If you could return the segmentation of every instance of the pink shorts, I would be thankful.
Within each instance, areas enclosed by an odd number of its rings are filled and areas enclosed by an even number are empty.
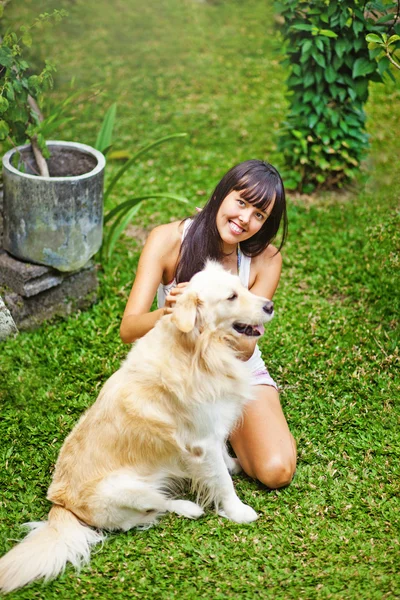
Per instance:
[[[269,374],[261,355],[260,348],[256,345],[254,352],[251,358],[246,363],[249,367],[251,371],[251,385],[269,385],[277,389],[278,389],[276,382],[272,378]]]

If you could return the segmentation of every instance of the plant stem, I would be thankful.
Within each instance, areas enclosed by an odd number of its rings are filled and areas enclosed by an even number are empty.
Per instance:
[[[400,64],[397,63],[392,57],[388,49],[386,49],[386,55],[389,60],[396,68],[400,70]]]
[[[35,136],[31,138],[31,143],[36,162],[39,170],[40,175],[44,177],[50,177],[47,163],[37,143],[37,137]]]
[[[38,145],[37,140],[37,136],[33,136],[31,139],[32,148],[39,172],[41,176],[46,177],[50,176],[46,159],[44,157]],[[33,112],[35,112],[38,117],[39,121],[43,121],[43,116],[35,100],[32,96],[28,95],[28,103]]]

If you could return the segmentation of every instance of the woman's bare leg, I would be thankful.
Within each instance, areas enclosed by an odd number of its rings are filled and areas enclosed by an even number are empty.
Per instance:
[[[256,389],[255,399],[246,406],[243,419],[234,430],[230,437],[230,442],[243,469],[250,476],[257,479],[270,488],[278,488],[288,485],[291,481],[294,475],[296,467],[296,443],[289,429],[281,407],[278,391],[273,387],[266,385],[258,385]]]

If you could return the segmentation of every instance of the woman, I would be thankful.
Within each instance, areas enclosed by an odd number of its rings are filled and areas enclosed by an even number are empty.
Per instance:
[[[248,160],[234,167],[223,177],[205,207],[194,218],[162,225],[152,231],[142,251],[135,280],[124,313],[120,330],[122,340],[126,343],[132,342],[146,334],[164,314],[172,312],[177,298],[193,274],[201,270],[207,258],[218,260],[224,267],[239,276],[242,282],[254,294],[272,299],[280,279],[282,260],[279,250],[285,241],[287,230],[286,204],[283,184],[280,175],[272,165],[258,160]],[[254,337],[242,336],[241,343],[244,359],[249,361],[253,374],[252,383],[255,387],[254,400],[248,404],[241,424],[231,433],[230,442],[244,471],[270,488],[282,487],[291,483],[296,467],[296,446],[281,407],[277,387],[266,369]],[[283,226],[282,241],[278,250],[270,243],[276,236],[282,222]],[[155,293],[158,293],[158,309],[150,312]]]

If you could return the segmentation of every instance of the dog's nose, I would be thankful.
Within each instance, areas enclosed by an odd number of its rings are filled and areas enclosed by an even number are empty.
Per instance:
[[[273,312],[274,306],[272,301],[267,301],[265,305],[263,307],[263,311],[267,313],[268,314],[272,314]]]

